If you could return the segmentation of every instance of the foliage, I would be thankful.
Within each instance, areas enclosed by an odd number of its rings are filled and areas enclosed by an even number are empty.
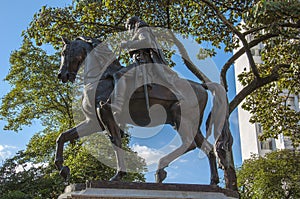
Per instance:
[[[62,192],[64,188],[64,184],[63,180],[56,169],[53,163],[53,157],[43,159],[47,161],[42,161],[42,157],[46,156],[38,150],[32,150],[32,146],[29,146],[27,150],[18,152],[13,158],[6,160],[0,168],[0,199],[15,198],[57,198]],[[99,158],[108,158],[114,161],[114,155],[112,149],[107,147],[108,141],[102,138],[97,138],[97,146],[93,146],[98,149],[98,153],[101,152],[103,156],[94,156],[87,147],[82,147],[82,142],[68,146],[66,149],[66,164],[70,167],[72,174],[69,183],[84,183],[88,180],[104,180],[108,181],[111,176],[115,173],[115,169],[102,163]],[[130,181],[142,182],[145,181],[144,176],[145,175],[138,173],[143,171],[144,162],[141,158],[136,156],[135,159],[127,160],[134,162],[137,170],[131,173],[123,180]],[[92,137],[95,141],[95,136]]]
[[[10,59],[11,67],[9,73],[6,77],[5,80],[9,82],[13,89],[9,93],[5,95],[2,101],[0,113],[7,121],[9,123],[5,126],[5,130],[12,130],[16,131],[21,130],[23,125],[30,125],[35,118],[41,120],[43,125],[51,129],[65,128],[69,128],[75,124],[72,121],[72,112],[71,105],[72,95],[70,85],[62,85],[57,79],[57,74],[59,62],[59,54],[48,55],[45,50],[35,46],[33,44],[30,40],[24,39],[22,47],[17,51],[12,52]],[[64,123],[67,126],[63,126]]]
[[[11,191],[1,196],[1,198],[6,199],[29,199],[30,197],[26,194],[20,191]]]
[[[241,198],[249,199],[250,198],[287,198],[285,199],[300,198],[300,152],[298,151],[284,150],[268,153],[265,157],[261,157],[254,155],[249,159],[245,161],[241,168],[237,171],[238,180],[238,184],[240,191]]]
[[[109,138],[104,135],[94,134],[84,138],[77,144],[69,147],[66,151],[66,158],[65,164],[69,166],[71,170],[72,174],[70,181],[73,182],[84,182],[87,180],[104,180],[108,181],[112,177],[112,173],[114,173],[116,168],[116,161],[112,145],[110,145]],[[128,143],[123,142],[123,147],[125,151],[131,151],[130,156],[125,156],[126,165],[129,173],[125,177],[124,181],[134,182],[141,182],[145,181],[144,175],[141,174],[141,172],[145,171],[144,164],[145,166],[145,161],[134,153],[128,148]],[[123,139],[125,140],[129,141],[129,139]]]
[[[285,100],[279,96],[282,91],[289,90],[289,95],[297,95],[299,86],[299,48],[299,43],[300,11],[299,1],[233,1],[229,0],[216,2],[206,0],[198,1],[178,1],[174,0],[164,1],[138,1],[134,3],[126,0],[118,1],[111,2],[107,1],[74,1],[71,6],[64,8],[43,7],[35,16],[24,36],[34,39],[38,45],[49,43],[58,49],[59,45],[59,37],[63,35],[73,38],[79,35],[85,35],[104,39],[116,33],[124,30],[123,24],[128,16],[138,15],[152,26],[168,28],[187,37],[191,37],[200,44],[205,41],[211,43],[210,47],[202,49],[206,55],[215,56],[215,48],[221,48],[221,44],[225,44],[224,51],[231,51],[242,43],[242,53],[236,53],[223,66],[221,72],[221,79],[227,88],[226,73],[237,58],[246,53],[249,61],[250,71],[240,75],[240,79],[246,87],[230,102],[230,112],[249,95],[243,107],[254,115],[250,121],[262,123],[265,134],[260,138],[275,137],[282,133],[288,136],[293,135],[293,142],[296,147],[299,143],[299,114],[283,105],[277,100],[278,106],[268,106],[268,102],[273,101],[268,96],[258,97],[257,93],[267,93],[268,89],[277,90],[273,98]],[[254,59],[250,52],[251,48],[261,42],[266,46],[262,54],[264,65],[254,64]],[[265,115],[272,116],[274,111],[281,112],[271,119],[265,120]],[[264,108],[259,110],[269,110],[260,112],[256,109],[264,104]],[[285,112],[289,112],[290,117],[281,117]],[[275,81],[277,84],[268,84]],[[241,19],[244,23],[240,24]],[[253,38],[247,41],[249,37]]]
[[[33,164],[27,154],[22,151],[19,151],[16,156],[10,159],[7,159],[4,164],[0,168],[0,199],[15,198],[21,198],[25,199],[30,198],[56,198],[63,190],[61,184],[63,183],[61,178],[55,170],[53,166],[46,163]]]
[[[261,78],[267,77],[272,75],[276,76],[276,81],[264,85],[260,88],[254,91],[246,98],[246,102],[243,104],[243,108],[249,111],[252,115],[250,122],[257,122],[261,124],[263,128],[263,135],[259,138],[264,139],[271,137],[276,137],[281,133],[286,136],[290,137],[296,148],[300,143],[300,127],[299,125],[300,115],[296,108],[297,104],[294,104],[288,101],[290,97],[299,96],[300,82],[300,70],[299,66],[300,60],[299,56],[300,52],[299,33],[299,18],[300,12],[299,5],[299,1],[294,1],[272,2],[262,1],[256,5],[252,16],[247,16],[246,27],[262,29],[263,30],[252,33],[254,39],[262,36],[262,32],[266,35],[278,35],[264,42],[263,40],[264,48],[260,55],[264,64],[257,64],[258,69]],[[247,85],[256,78],[252,71],[248,71],[238,76],[243,85]],[[272,16],[270,13],[274,13]]]

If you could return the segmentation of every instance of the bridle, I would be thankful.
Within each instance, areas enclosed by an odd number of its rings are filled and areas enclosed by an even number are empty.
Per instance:
[[[79,66],[83,63],[84,59],[79,62],[76,71],[70,71],[70,60],[73,60],[74,56],[74,49],[72,48],[73,46],[72,47],[73,42],[72,41],[68,44],[66,44],[66,47],[64,56],[67,61],[64,65],[64,68],[65,66],[68,73],[68,75],[76,77],[79,69],[80,68]],[[79,76],[79,77],[77,78],[82,79],[84,78]]]

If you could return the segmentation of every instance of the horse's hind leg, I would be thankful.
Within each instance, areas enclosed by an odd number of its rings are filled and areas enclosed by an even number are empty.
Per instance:
[[[156,182],[160,183],[165,179],[167,174],[165,170],[163,169],[165,168],[173,161],[188,151],[193,149],[194,148],[195,148],[194,142],[193,127],[194,125],[190,120],[182,118],[180,125],[180,131],[178,131],[182,141],[182,144],[176,149],[170,153],[159,160],[158,169],[156,173]]]
[[[115,128],[115,132],[117,133],[113,133],[111,137],[110,136],[111,142],[112,142],[116,157],[117,163],[117,171],[115,175],[109,180],[111,181],[120,181],[126,174],[126,170],[124,158],[124,151],[122,148],[121,136],[120,129],[119,130],[116,126]]]
[[[76,127],[73,128],[65,132],[60,134],[56,141],[56,151],[55,160],[55,164],[58,170],[60,170],[60,175],[65,179],[67,178],[70,172],[69,168],[67,166],[63,166],[63,151],[64,143],[79,138],[78,131],[77,133]]]
[[[216,158],[215,154],[213,150],[213,146],[205,139],[200,130],[199,130],[196,136],[195,137],[195,141],[197,145],[197,147],[203,151],[207,156],[209,160],[210,169],[211,173],[211,180],[210,184],[213,185],[217,185],[219,182],[219,178],[217,169],[217,165]]]

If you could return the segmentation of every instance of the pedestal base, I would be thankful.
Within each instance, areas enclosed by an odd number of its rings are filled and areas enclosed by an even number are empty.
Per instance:
[[[217,186],[204,185],[186,184],[168,184],[146,183],[113,182],[107,182],[97,181],[95,182],[89,182],[85,185],[86,184],[80,184],[70,185],[65,189],[65,193],[60,196],[59,199],[126,199],[235,199],[239,198],[238,193],[234,191],[223,189]]]

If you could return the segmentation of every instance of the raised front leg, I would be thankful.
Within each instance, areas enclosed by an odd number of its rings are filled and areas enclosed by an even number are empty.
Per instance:
[[[64,143],[79,138],[76,128],[76,127],[65,132],[60,134],[56,141],[56,151],[55,160],[55,164],[58,170],[60,170],[60,175],[66,180],[70,173],[70,169],[66,166],[63,166],[63,151]]]

